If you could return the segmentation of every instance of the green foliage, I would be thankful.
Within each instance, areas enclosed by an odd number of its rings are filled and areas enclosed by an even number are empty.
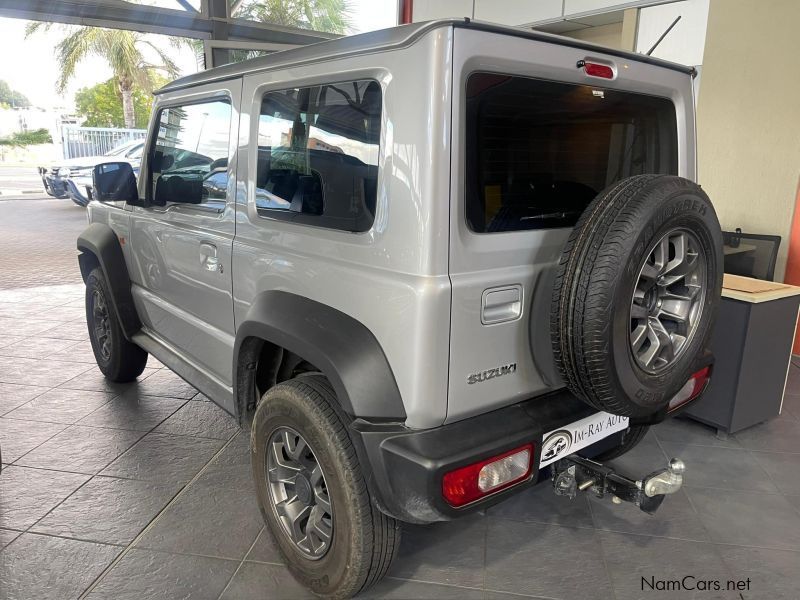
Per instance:
[[[145,91],[151,92],[156,85],[154,76],[160,71],[172,78],[176,78],[180,74],[177,65],[165,50],[154,44],[144,35],[138,32],[118,29],[108,29],[86,26],[72,26],[67,29],[67,34],[56,46],[56,55],[60,68],[60,75],[55,87],[61,93],[74,75],[79,64],[89,56],[98,56],[107,61],[120,85],[128,89],[132,86],[136,86]],[[53,23],[37,22],[30,22],[26,28],[26,38],[41,30],[47,31],[52,27]],[[144,51],[148,47],[158,59],[159,63],[152,63],[147,60]],[[179,41],[171,40],[171,44],[178,45]]]
[[[75,99],[76,113],[86,119],[83,125],[90,127],[125,127],[121,92],[114,78],[91,87],[82,88],[76,92]],[[133,99],[135,115],[135,127],[141,129],[146,128],[150,115],[152,103],[152,98],[150,94],[138,88],[133,89]],[[158,78],[164,82],[163,78]]]
[[[24,132],[14,132],[11,137],[5,138],[0,138],[0,146],[23,147],[31,145],[52,143],[52,138],[47,129],[40,129]]]
[[[14,107],[29,108],[31,104],[27,97],[18,91],[12,90],[8,84],[4,81],[0,79],[0,106],[9,107]]]
[[[105,60],[111,68],[122,97],[124,121],[126,127],[133,128],[137,122],[133,93],[137,89],[150,93],[157,86],[158,74],[163,73],[172,78],[179,76],[179,69],[167,51],[153,43],[148,37],[138,32],[118,29],[108,29],[86,26],[68,26],[66,36],[56,46],[56,56],[61,70],[56,85],[57,92],[62,93],[75,74],[80,63],[89,56],[97,56]],[[43,22],[30,22],[26,28],[26,38],[39,31],[48,31],[54,24]],[[182,42],[176,38],[172,38],[169,43],[174,47],[179,47]],[[156,63],[149,62],[146,54],[153,54],[157,59]]]
[[[346,34],[350,27],[348,0],[230,0],[230,6],[237,17],[263,22],[333,33]]]

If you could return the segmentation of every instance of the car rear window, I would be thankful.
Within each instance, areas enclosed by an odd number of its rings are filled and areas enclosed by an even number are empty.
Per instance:
[[[365,232],[372,226],[376,209],[382,96],[380,85],[373,80],[358,80],[265,93],[263,97],[259,124],[255,203],[259,214],[264,217],[353,232]]]
[[[467,219],[471,230],[481,233],[553,228],[573,226],[584,209],[599,192],[616,181],[632,175],[650,173],[677,174],[677,128],[674,104],[669,99],[593,86],[560,83],[529,78],[476,72],[468,78],[466,114],[466,195]]]

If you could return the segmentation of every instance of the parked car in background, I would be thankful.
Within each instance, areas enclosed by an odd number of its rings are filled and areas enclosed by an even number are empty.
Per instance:
[[[126,142],[116,147],[104,155],[90,156],[64,160],[50,167],[40,167],[39,170],[46,193],[57,198],[69,198],[79,206],[86,206],[91,199],[92,179],[92,170],[95,165],[111,160],[131,163],[134,173],[138,175],[144,144],[144,140],[139,139]]]

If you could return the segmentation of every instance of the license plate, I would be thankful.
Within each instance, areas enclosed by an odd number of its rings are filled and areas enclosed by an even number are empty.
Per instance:
[[[548,465],[557,460],[586,447],[615,433],[627,429],[629,422],[628,417],[623,417],[605,412],[600,412],[555,430],[551,431],[544,435],[541,450],[540,468]]]

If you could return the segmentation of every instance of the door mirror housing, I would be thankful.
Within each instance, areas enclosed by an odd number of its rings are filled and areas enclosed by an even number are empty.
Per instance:
[[[139,199],[136,179],[131,165],[126,162],[110,162],[96,165],[93,170],[93,197],[101,202],[122,201],[135,206],[144,206],[143,202]]]

